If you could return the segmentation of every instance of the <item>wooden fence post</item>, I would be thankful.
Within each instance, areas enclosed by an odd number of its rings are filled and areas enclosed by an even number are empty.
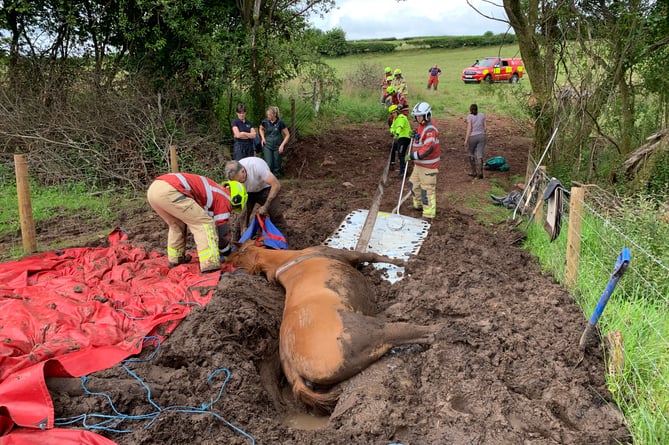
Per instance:
[[[175,145],[171,145],[169,146],[170,156],[170,168],[172,173],[176,173],[179,172],[178,161],[177,153]]]
[[[572,187],[570,194],[569,221],[567,243],[565,277],[565,284],[568,288],[574,286],[577,280],[580,250],[582,220],[583,216],[584,198],[584,189],[580,187]]]
[[[24,155],[20,154],[14,155],[16,179],[18,206],[23,249],[26,254],[32,253],[36,251],[36,233],[31,204],[28,170]]]

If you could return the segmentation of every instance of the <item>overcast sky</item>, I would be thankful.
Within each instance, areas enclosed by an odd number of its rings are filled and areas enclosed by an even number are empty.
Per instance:
[[[422,36],[468,35],[482,35],[488,30],[496,34],[507,32],[507,24],[485,18],[468,6],[466,0],[406,0],[399,3],[395,0],[336,0],[337,7],[325,17],[311,17],[313,26],[326,32],[334,28],[341,28],[345,31],[347,40],[394,37],[399,38]],[[473,0],[469,2],[488,15],[503,19],[506,18],[503,9],[483,0]]]

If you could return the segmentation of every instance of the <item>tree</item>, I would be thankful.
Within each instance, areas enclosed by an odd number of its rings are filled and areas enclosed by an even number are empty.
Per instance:
[[[556,53],[560,47],[560,40],[563,36],[558,26],[557,18],[560,11],[564,6],[563,2],[555,2],[539,0],[503,0],[502,5],[506,18],[494,17],[483,12],[467,0],[467,4],[481,15],[492,20],[500,21],[508,24],[515,32],[521,53],[531,86],[531,95],[527,103],[535,120],[534,130],[534,154],[537,155],[547,143],[555,127],[555,111],[553,105],[553,84],[556,72]],[[499,5],[490,0],[484,2],[499,8]]]
[[[640,137],[636,124],[635,101],[638,84],[636,73],[650,55],[646,50],[648,42],[648,18],[654,1],[634,0],[627,2],[616,0],[585,0],[579,1],[557,0],[503,0],[502,5],[507,19],[490,18],[507,22],[515,32],[531,85],[531,94],[528,104],[535,121],[535,156],[542,150],[555,128],[561,127],[550,161],[571,167],[573,173],[578,175],[584,162],[589,162],[589,173],[593,173],[596,147],[594,135],[604,140],[620,154],[628,153]]]
[[[328,12],[334,5],[334,0],[275,0],[270,2],[261,0],[237,0],[237,5],[241,14],[247,36],[245,52],[240,61],[243,69],[247,70],[250,77],[250,89],[253,101],[253,115],[259,116],[267,106],[267,99],[274,94],[280,82],[296,75],[295,70],[286,69],[299,64],[304,55],[297,42],[302,41],[308,29],[307,14],[315,12]]]
[[[331,56],[343,56],[350,53],[350,45],[347,41],[345,32],[340,28],[335,28],[324,33],[318,48],[319,52],[324,55]]]

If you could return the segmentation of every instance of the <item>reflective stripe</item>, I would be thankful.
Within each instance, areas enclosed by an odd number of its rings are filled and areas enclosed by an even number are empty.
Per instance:
[[[430,122],[428,122],[425,127],[424,130],[424,132],[430,129],[433,129],[438,132],[438,129]]]
[[[436,157],[438,158],[428,159],[424,159],[422,160],[418,159],[414,160],[415,163],[420,164],[430,164],[434,162],[440,161],[440,157]]]
[[[191,191],[191,187],[184,176],[180,173],[175,173],[174,175],[179,179],[183,186],[185,190],[190,192]]]
[[[204,262],[210,259],[209,263],[220,263],[220,256],[217,243],[217,236],[215,231],[213,225],[205,225],[204,228],[207,240],[208,248],[198,252],[198,259],[202,267]]]
[[[205,211],[209,212],[209,210],[213,203],[213,195],[212,188],[205,177],[201,176],[200,175],[200,180],[202,181],[205,191],[207,200],[205,206]]]
[[[217,215],[216,214],[213,218],[213,219],[216,223],[216,221],[226,220],[230,218],[231,214],[229,213],[225,213]]]
[[[216,187],[212,187],[205,177],[199,176],[202,182],[206,193],[207,201],[204,209],[211,215],[213,214],[209,210],[213,204],[214,197],[214,193],[220,194],[227,198],[230,202],[230,197],[222,188]],[[222,215],[216,215],[215,220],[220,220]],[[226,218],[229,218],[230,214],[228,213],[223,215],[226,215]]]
[[[169,247],[167,248],[168,258],[169,259],[177,259],[177,260],[183,256],[184,252],[184,250],[180,250]]]
[[[211,258],[213,253],[211,248],[207,248],[209,249],[205,249],[204,251],[198,252],[198,257],[200,261],[205,260]]]
[[[213,188],[212,189],[213,193],[221,194],[222,195],[230,201],[231,201],[230,195],[222,188],[215,187]]]

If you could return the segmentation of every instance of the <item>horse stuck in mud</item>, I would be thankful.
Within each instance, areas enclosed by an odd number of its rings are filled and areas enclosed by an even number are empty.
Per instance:
[[[410,344],[431,344],[440,326],[420,326],[409,323],[384,321],[369,315],[372,309],[369,297],[373,292],[366,279],[355,267],[363,263],[383,262],[397,264],[402,262],[373,253],[365,253],[322,246],[312,247],[301,250],[273,250],[254,245],[254,240],[248,240],[227,258],[227,262],[252,274],[264,274],[270,282],[281,284],[286,291],[285,302],[279,337],[279,351],[281,366],[296,398],[319,413],[331,412],[340,397],[336,385],[360,372],[395,346]]]

